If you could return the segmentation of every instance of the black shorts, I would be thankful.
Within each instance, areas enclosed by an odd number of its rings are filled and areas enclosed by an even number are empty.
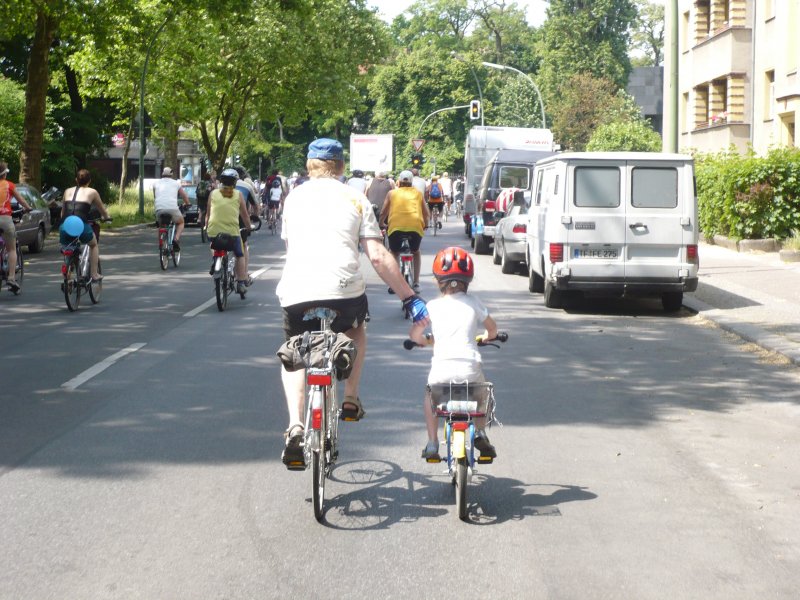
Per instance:
[[[443,211],[443,205],[444,203],[442,201],[438,202],[433,202],[429,201],[428,204],[429,209],[432,213],[435,209],[440,215]]]
[[[303,320],[304,313],[307,309],[315,307],[326,307],[337,311],[340,315],[332,322],[332,331],[339,333],[345,333],[349,330],[358,326],[365,321],[368,311],[368,303],[366,293],[358,297],[346,299],[333,299],[300,303],[283,308],[284,328],[285,339],[287,340],[293,336],[301,334],[306,331],[317,331],[320,327],[320,319]]]
[[[411,252],[415,252],[419,251],[422,237],[421,235],[415,232],[396,231],[389,235],[389,248],[391,252],[400,253],[402,246],[402,240],[406,238],[408,239]]]

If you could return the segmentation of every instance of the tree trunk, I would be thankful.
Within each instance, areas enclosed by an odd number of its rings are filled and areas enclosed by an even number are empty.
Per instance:
[[[122,202],[127,184],[128,168],[128,160],[132,137],[133,137],[134,123],[136,113],[136,109],[133,107],[130,121],[125,136],[125,144],[122,157],[121,172],[119,187],[119,191],[118,202]]]
[[[166,130],[166,134],[164,142],[164,166],[169,167],[173,170],[173,173],[180,177],[180,167],[178,159],[178,145],[179,127],[176,121],[167,126]]]
[[[49,53],[58,24],[56,19],[46,14],[43,7],[38,9],[33,43],[31,48],[25,94],[26,98],[22,146],[20,153],[20,181],[28,183],[37,188],[41,186],[41,167],[46,109],[46,101],[49,82]]]

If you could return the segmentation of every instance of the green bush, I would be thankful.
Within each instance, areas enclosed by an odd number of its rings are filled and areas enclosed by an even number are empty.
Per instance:
[[[740,155],[732,147],[730,150],[712,154],[695,154],[695,161],[700,229],[707,236],[719,234],[736,239],[754,239],[770,237],[784,239],[792,236],[792,230],[800,228],[800,148],[773,148],[763,158],[752,153]]]
[[[616,121],[600,125],[592,135],[586,147],[587,151],[626,151],[657,152],[662,149],[662,140],[659,134],[652,129],[644,120],[626,121]]]

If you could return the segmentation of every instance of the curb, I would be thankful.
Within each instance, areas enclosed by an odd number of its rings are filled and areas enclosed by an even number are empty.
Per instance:
[[[754,325],[726,316],[723,311],[692,297],[684,296],[683,306],[704,318],[715,323],[722,329],[734,334],[767,350],[782,355],[796,366],[800,366],[800,349],[797,344],[791,342],[780,336],[768,332]]]

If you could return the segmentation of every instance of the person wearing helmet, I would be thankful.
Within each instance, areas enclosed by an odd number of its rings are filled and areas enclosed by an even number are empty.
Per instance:
[[[184,228],[184,219],[178,204],[178,198],[182,198],[184,206],[189,206],[190,202],[187,193],[182,187],[179,181],[173,178],[173,170],[169,167],[165,167],[162,172],[162,177],[153,185],[155,211],[157,220],[163,214],[168,214],[176,225],[173,247],[176,251],[180,251],[180,246],[179,242]]]
[[[97,191],[90,186],[91,180],[91,173],[85,169],[79,169],[76,178],[76,186],[68,189],[64,192],[61,215],[62,223],[59,235],[61,246],[68,244],[77,236],[82,244],[88,244],[90,249],[90,274],[93,282],[99,282],[102,278],[98,271],[99,259],[99,248],[98,244],[99,226],[93,224],[91,213],[94,208],[105,219],[111,219]],[[70,216],[77,216],[83,223],[83,231],[68,232],[65,221]],[[75,232],[79,235],[69,235]]]
[[[212,240],[212,247],[219,247],[221,238],[217,239],[220,234],[225,234],[230,241],[230,247],[217,249],[232,250],[237,258],[235,266],[235,273],[237,281],[237,293],[244,293],[249,283],[248,268],[248,258],[240,232],[240,219],[248,230],[251,226],[248,209],[241,191],[236,187],[239,180],[237,170],[227,167],[219,176],[220,187],[211,192],[208,208],[209,212],[207,229],[208,235]]]
[[[379,224],[388,223],[388,234],[389,248],[398,262],[404,238],[408,240],[410,249],[414,256],[414,290],[419,291],[419,278],[421,266],[421,259],[420,246],[429,214],[421,193],[413,185],[413,173],[407,170],[400,173],[398,180],[398,188],[390,191],[386,197],[379,215]],[[390,288],[388,293],[394,293],[394,289]]]
[[[468,294],[468,287],[474,276],[474,262],[469,253],[460,247],[448,247],[438,252],[433,263],[433,272],[441,293],[440,297],[428,303],[432,337],[425,336],[425,324],[413,323],[408,336],[415,342],[423,346],[433,344],[433,355],[427,382],[431,384],[446,384],[452,381],[476,383],[485,381],[482,369],[482,361],[475,337],[479,327],[485,328],[480,339],[494,339],[497,335],[497,325],[488,310],[476,296]],[[437,422],[431,406],[430,391],[427,391],[424,406],[428,440],[421,456],[427,460],[440,460]],[[496,451],[485,432],[485,418],[476,420],[475,448],[480,451],[481,456],[495,458]]]
[[[441,221],[442,212],[444,207],[443,190],[436,174],[432,174],[430,182],[426,189],[426,197],[428,201],[428,207],[432,217],[431,226],[441,229],[442,226]]]
[[[382,236],[369,201],[364,194],[337,180],[344,172],[343,147],[336,139],[321,138],[308,145],[307,166],[311,179],[291,191],[284,204],[281,235],[286,244],[285,265],[276,291],[283,311],[285,340],[319,328],[319,320],[303,320],[304,313],[308,308],[322,306],[336,310],[339,314],[332,324],[333,331],[344,333],[354,341],[357,351],[352,371],[344,383],[344,397],[341,407],[341,419],[351,421],[360,420],[365,414],[359,395],[360,378],[364,363],[366,344],[365,320],[368,310],[365,278],[360,268],[359,245],[380,278],[397,291],[411,317],[424,324],[428,322],[424,302],[405,281],[396,262],[382,244]],[[288,469],[303,463],[305,370],[289,371],[282,365],[281,378],[286,396],[289,420],[282,460]]]

